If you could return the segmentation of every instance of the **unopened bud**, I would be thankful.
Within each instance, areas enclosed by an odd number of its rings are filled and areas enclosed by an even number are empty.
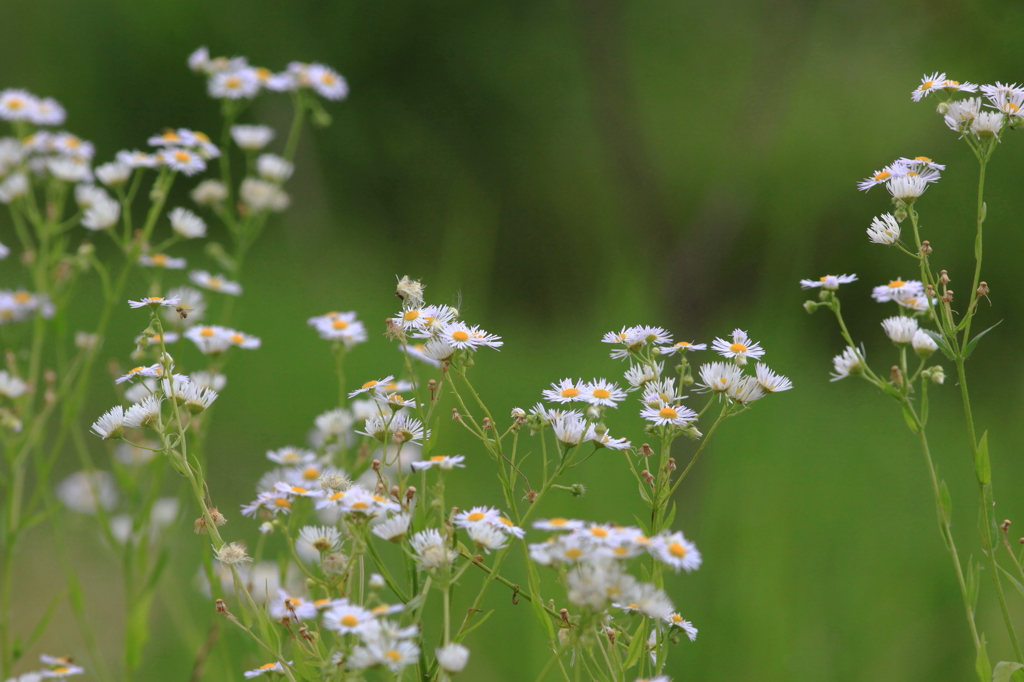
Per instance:
[[[929,241],[925,240],[921,243],[920,249],[920,253],[926,256],[932,253],[932,248],[930,245]]]
[[[674,471],[675,471],[677,467],[676,466],[675,459],[670,457],[666,466],[666,467],[669,472]]]
[[[977,292],[979,296],[987,296],[990,290],[986,282],[980,282],[978,287]]]
[[[812,314],[816,312],[821,303],[816,302],[811,300],[807,300],[803,305],[804,309],[808,314]]]
[[[939,115],[944,116],[949,112],[949,106],[947,102],[940,101],[936,106],[936,111]]]
[[[406,488],[405,495],[406,500],[411,502],[415,496],[417,491],[416,487],[410,486]]]
[[[525,420],[527,416],[526,412],[522,409],[517,407],[511,411],[511,417],[515,420]]]
[[[951,282],[951,281],[946,270],[940,270],[939,282],[943,284],[947,284]]]
[[[368,583],[371,589],[380,589],[384,588],[386,584],[385,580],[381,574],[377,573],[373,573],[369,576]]]
[[[1007,519],[1002,522],[999,527],[1004,533],[1008,531],[1011,524],[1011,520]]]
[[[583,496],[586,492],[586,488],[584,484],[580,483],[575,483],[570,486],[570,490],[571,494],[575,497],[579,497]]]
[[[492,425],[491,421],[488,417],[484,417],[482,421],[482,428],[485,430],[491,429]]]
[[[455,421],[461,421],[461,417],[457,409],[458,408],[452,408],[452,419]]]
[[[906,208],[904,204],[900,203],[897,207],[894,212],[894,218],[898,221],[896,222],[902,223],[908,216]]]
[[[940,385],[944,383],[945,376],[943,368],[940,366],[936,366],[932,368],[930,377],[933,383]]]
[[[559,614],[563,622],[568,623],[570,622],[569,617],[569,611],[565,608],[559,609]]]
[[[379,459],[373,459],[371,463],[371,469],[376,472],[380,472],[381,463]]]

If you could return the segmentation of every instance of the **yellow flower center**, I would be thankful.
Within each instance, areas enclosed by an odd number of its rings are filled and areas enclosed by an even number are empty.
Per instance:
[[[602,528],[593,528],[589,530],[593,536],[601,538],[606,538],[609,534],[607,530]]]
[[[627,548],[621,547],[617,547],[612,551],[617,555],[622,556],[626,555],[628,552]]]
[[[469,333],[462,330],[458,330],[452,333],[452,338],[456,341],[463,342],[469,340]]]
[[[944,83],[945,86],[952,86],[954,87],[959,85],[959,82],[954,80],[946,80]]]
[[[389,607],[386,605],[382,605],[371,609],[371,613],[378,615],[386,614]]]
[[[378,382],[374,380],[367,382],[363,384],[361,388],[364,389],[372,388],[378,384]]]
[[[499,522],[509,527],[514,527],[514,524],[508,519],[504,517],[499,517]]]
[[[578,396],[579,390],[575,388],[566,388],[561,391],[560,396],[566,398],[570,398]]]
[[[606,389],[601,388],[597,388],[592,391],[592,395],[596,398],[601,399],[606,399],[610,397],[611,393]]]
[[[275,507],[284,508],[291,508],[291,504],[290,501],[284,498],[278,498],[274,500]]]
[[[152,254],[151,259],[152,263],[157,266],[162,267],[166,265],[168,257],[166,254]]]
[[[683,341],[675,344],[677,347],[684,348],[693,345],[689,342]]]
[[[1009,113],[1015,113],[1019,110],[1019,106],[1011,102],[1006,102],[1004,109]]]
[[[331,501],[336,501],[341,499],[345,496],[345,492],[338,492],[333,494],[327,498]]]
[[[353,503],[352,507],[353,509],[364,510],[368,508],[368,505],[364,502],[360,502]]]
[[[466,517],[468,521],[472,521],[474,522],[482,520],[486,516],[482,513],[478,512],[475,512],[470,514]]]
[[[667,547],[669,553],[678,558],[683,558],[687,553],[687,549],[680,543],[673,543]]]
[[[931,158],[922,156],[918,156],[920,157],[914,157],[914,161],[925,163],[929,163],[933,160]]]
[[[178,161],[183,163],[187,162],[191,160],[191,156],[188,152],[182,151],[178,151],[174,154],[174,158]]]
[[[677,623],[683,622],[683,618],[678,614],[673,614],[669,617],[671,618],[672,622]]]
[[[347,627],[354,627],[359,624],[359,619],[350,614],[345,616],[340,620],[341,624]]]
[[[314,606],[319,609],[325,607],[330,603],[330,599],[321,599],[314,601]]]
[[[236,88],[240,87],[241,83],[241,79],[235,76],[230,76],[225,81],[225,86],[229,88]]]
[[[564,526],[568,521],[564,518],[555,518],[548,521],[549,525],[554,526]]]
[[[69,136],[64,139],[65,146],[73,149],[78,148],[81,144],[81,140],[73,136]]]
[[[332,327],[337,330],[341,330],[345,329],[349,326],[348,322],[343,320],[339,319],[332,322]]]
[[[401,655],[397,650],[391,649],[384,653],[384,657],[388,659],[393,662],[397,662],[401,660]]]
[[[659,417],[665,419],[676,419],[678,415],[677,411],[671,407],[664,407],[659,410]]]
[[[230,339],[233,343],[238,344],[242,343],[244,341],[244,337],[240,334],[236,333],[231,335]]]
[[[180,140],[180,138],[175,131],[168,130],[161,135],[161,139],[167,142],[176,142]]]
[[[634,537],[633,541],[639,544],[649,544],[649,539],[645,536],[641,535]]]
[[[260,666],[259,669],[262,670],[269,670],[274,668],[277,664],[278,663],[274,662],[272,663],[268,663]]]
[[[406,321],[412,321],[416,319],[420,316],[420,312],[417,310],[407,310],[403,315],[403,319]]]
[[[888,283],[888,287],[893,289],[902,287],[906,285],[906,282],[899,280],[895,280]]]
[[[263,81],[268,80],[271,75],[271,71],[268,69],[263,67],[259,67],[255,70],[257,78]]]
[[[891,173],[887,171],[882,171],[875,175],[873,179],[877,182],[883,181],[887,179],[891,176]]]
[[[741,343],[735,342],[729,346],[730,351],[734,353],[743,353],[748,350],[747,346]]]
[[[324,72],[321,76],[321,80],[323,84],[328,85],[333,85],[336,80],[332,73]]]
[[[155,303],[163,301],[163,297],[150,297],[146,299],[144,299],[151,303]]]
[[[193,136],[201,142],[207,143],[211,142],[210,138],[205,134],[199,131],[193,131]]]
[[[291,491],[297,494],[304,494],[308,492],[307,489],[297,486],[291,486]]]
[[[934,83],[934,81],[928,81],[923,82],[919,88],[921,90],[926,90],[932,87]]]
[[[431,456],[428,460],[435,462],[442,462],[445,458],[445,456]]]
[[[312,480],[318,478],[320,473],[317,468],[313,467],[308,467],[303,473],[303,477],[307,480]]]
[[[24,101],[18,98],[12,98],[8,100],[8,108],[11,109],[18,110],[24,106]]]
[[[211,277],[207,283],[210,288],[215,290],[219,290],[223,285],[223,281],[219,276]]]
[[[581,550],[577,548],[569,548],[565,553],[566,558],[571,559],[575,559],[579,558],[582,554]]]
[[[138,367],[134,368],[127,373],[129,374],[134,374],[142,371],[147,368],[139,366],[141,367]]]

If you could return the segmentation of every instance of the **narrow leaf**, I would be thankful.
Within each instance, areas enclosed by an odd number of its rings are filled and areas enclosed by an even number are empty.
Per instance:
[[[989,484],[991,480],[991,473],[986,431],[978,444],[975,462],[976,475],[979,482],[983,485]]]
[[[642,619],[637,629],[634,633],[627,652],[624,668],[627,669],[637,664],[644,651],[647,640],[647,623],[646,619]]]
[[[970,356],[981,337],[983,336],[1000,324],[1001,324],[1002,320],[1000,321],[975,336],[967,345],[964,351],[963,357],[966,359]]]
[[[23,651],[31,647],[34,642],[41,636],[54,612],[57,605],[67,594],[67,589],[56,595],[52,600],[43,615],[40,619],[35,628],[20,648]]]
[[[982,633],[981,640],[981,644],[977,654],[976,663],[975,667],[979,682],[989,682],[992,677],[992,670],[987,653],[987,644]]]
[[[1015,672],[1024,669],[1024,664],[1013,662],[1008,662],[1004,661],[998,663],[995,667],[992,677],[992,682],[1011,682]]]
[[[951,498],[946,484],[944,480],[940,480],[939,487],[939,497],[943,518],[947,524],[951,522]]]
[[[907,405],[903,405],[902,408],[903,415],[908,426],[913,433],[918,434],[919,430],[917,423],[912,414],[906,406]]]
[[[923,329],[922,331],[934,340],[941,351],[948,359],[953,360],[955,359],[949,345],[941,334],[931,330]]]

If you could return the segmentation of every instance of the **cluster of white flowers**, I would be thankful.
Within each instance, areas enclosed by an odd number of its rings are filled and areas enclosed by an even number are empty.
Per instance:
[[[251,66],[244,57],[211,57],[207,47],[200,47],[189,56],[188,63],[191,70],[208,75],[207,85],[210,96],[219,99],[252,99],[263,90],[279,92],[294,92],[310,90],[329,100],[342,100],[348,95],[348,85],[344,78],[328,66],[317,63],[307,64],[300,62],[290,62],[284,72],[275,73],[266,68]]]
[[[51,318],[55,311],[54,307],[48,296],[44,294],[36,294],[23,290],[0,290],[0,325],[4,324],[24,321],[37,312],[44,318]]]
[[[41,654],[38,659],[46,667],[41,670],[25,673],[16,678],[11,678],[6,682],[40,682],[45,679],[60,679],[85,674],[85,668],[75,664],[72,658],[67,656],[57,657],[46,654]]]

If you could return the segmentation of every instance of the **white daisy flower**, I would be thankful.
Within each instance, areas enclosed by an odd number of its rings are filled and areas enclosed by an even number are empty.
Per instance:
[[[551,383],[551,389],[542,390],[542,396],[546,400],[563,404],[582,400],[581,394],[586,386],[582,380],[575,380],[567,378],[557,383]]]
[[[137,429],[148,428],[155,428],[160,418],[160,400],[156,397],[151,395],[139,402],[134,404],[127,409],[124,416],[124,426]]]
[[[312,451],[291,446],[287,446],[276,450],[266,452],[267,459],[273,462],[287,466],[302,466],[316,461],[316,455]]]
[[[626,391],[632,391],[645,386],[647,384],[658,380],[662,373],[664,368],[664,363],[654,363],[653,367],[646,364],[632,365],[624,374],[624,378],[630,386]]]
[[[911,203],[923,194],[927,188],[927,181],[922,175],[905,175],[890,179],[886,184],[886,188],[893,197],[899,199],[905,203]]]
[[[740,381],[736,383],[729,389],[728,394],[735,402],[745,405],[760,399],[767,394],[755,377],[747,376],[743,376]]]
[[[410,543],[416,554],[417,563],[426,570],[432,570],[451,564],[458,555],[454,550],[448,547],[444,539],[436,529],[427,529],[413,535],[410,539]]]
[[[152,296],[137,301],[132,300],[128,301],[130,308],[140,308],[148,306],[154,309],[161,307],[176,307],[179,301],[175,298],[166,298],[158,296]]]
[[[376,393],[381,391],[392,382],[394,381],[394,375],[389,375],[379,380],[371,380],[364,383],[360,388],[353,391],[348,394],[349,399],[358,395],[371,392]]]
[[[192,176],[206,169],[206,162],[199,154],[191,150],[183,148],[168,148],[157,153],[157,156],[162,163],[172,170],[182,173],[187,176]]]
[[[366,641],[364,645],[354,647],[347,660],[348,666],[355,669],[362,669],[380,665],[386,665],[393,673],[397,674],[407,666],[415,664],[419,660],[420,651],[418,646],[411,641],[394,639],[389,637],[384,637]]]
[[[631,442],[625,438],[614,438],[607,432],[598,435],[596,426],[590,424],[584,436],[584,441],[592,442],[601,447],[616,450],[624,450],[630,448]]]
[[[285,210],[290,205],[290,197],[282,190],[278,184],[251,177],[243,180],[240,186],[239,193],[240,198],[252,211],[257,212],[267,210],[278,212]]]
[[[10,175],[0,183],[0,203],[8,204],[28,193],[30,186],[28,178],[24,173],[17,172]]]
[[[258,349],[261,345],[261,340],[257,337],[235,330],[226,330],[226,339],[230,345],[244,349]]]
[[[676,388],[674,378],[668,377],[661,380],[648,383],[645,387],[640,401],[649,407],[657,408],[662,406],[663,403],[672,404],[687,397],[679,394]]]
[[[15,121],[31,120],[34,115],[38,102],[37,98],[26,90],[16,89],[7,89],[0,92],[0,120]]]
[[[554,417],[550,420],[551,429],[557,440],[566,445],[577,445],[581,443],[585,431],[586,423],[582,416],[576,412],[570,412]]]
[[[873,218],[871,224],[867,229],[867,233],[871,242],[887,245],[891,245],[899,240],[901,232],[900,225],[892,214],[887,213],[880,216]]]
[[[314,619],[319,614],[313,602],[304,600],[298,597],[291,596],[283,590],[279,589],[277,599],[272,600],[268,605],[270,616],[277,622],[287,619],[294,622],[304,620]]]
[[[724,357],[733,359],[737,365],[745,365],[748,358],[760,359],[765,353],[758,343],[751,342],[746,332],[737,328],[732,333],[732,342],[717,337],[712,344],[712,348]]]
[[[919,156],[911,158],[902,157],[896,161],[909,169],[918,171],[929,170],[941,171],[946,169],[945,165],[934,162],[930,157]]]
[[[454,321],[458,314],[454,308],[444,305],[411,305],[412,301],[407,294],[406,307],[396,316],[392,320],[404,329],[423,332],[415,335],[420,338],[428,338],[448,324]]]
[[[337,528],[329,526],[305,526],[300,530],[299,537],[299,542],[303,543],[317,553],[330,552],[338,551],[341,547],[341,535]]]
[[[680,614],[674,612],[666,616],[662,619],[671,627],[677,627],[684,630],[691,642],[696,640],[698,630],[692,624],[692,623],[682,618]]]
[[[137,150],[122,150],[117,153],[115,157],[118,162],[123,163],[134,169],[141,168],[154,168],[159,165],[160,161],[155,155],[150,154]]]
[[[211,275],[208,271],[201,270],[199,271],[190,271],[189,276],[190,280],[199,286],[212,291],[237,296],[242,295],[242,288],[239,283],[228,280],[220,275]]]
[[[86,141],[75,135],[65,132],[58,132],[52,134],[49,139],[50,150],[58,154],[86,159],[92,159],[95,153],[95,146],[90,142]]]
[[[36,102],[36,106],[30,117],[30,121],[36,125],[43,126],[58,126],[64,124],[66,117],[66,112],[62,105],[53,98],[44,98]]]
[[[902,172],[896,164],[892,166],[888,166],[879,171],[875,171],[872,175],[858,183],[858,189],[862,191],[869,191],[872,187],[883,184]]]
[[[279,513],[290,514],[292,507],[291,497],[274,490],[259,493],[254,501],[246,505],[241,505],[241,512],[243,516],[254,518],[261,508],[262,509],[270,512],[275,516]]]
[[[788,378],[774,372],[766,365],[762,363],[758,363],[755,370],[756,374],[756,378],[762,389],[767,393],[780,392],[792,389],[792,383]]]
[[[491,336],[475,327],[471,327],[463,322],[457,321],[445,325],[438,331],[438,337],[450,346],[457,349],[469,349],[474,350],[482,345],[488,345],[495,347],[502,345],[500,341],[485,343],[484,339]],[[492,337],[496,340],[499,337]]]
[[[27,383],[18,377],[11,374],[5,370],[0,370],[0,395],[13,400],[24,394],[28,387]]]
[[[616,407],[617,403],[620,402],[626,398],[626,392],[621,389],[615,384],[604,379],[596,379],[585,384],[580,395],[582,400],[592,405],[608,407]]]
[[[827,275],[822,277],[818,280],[811,280],[805,279],[800,281],[801,288],[807,289],[814,288],[822,288],[828,290],[837,290],[841,284],[851,283],[857,280],[857,275]]]
[[[67,156],[47,159],[45,165],[46,170],[55,178],[62,181],[71,183],[86,182],[92,182],[93,176],[88,161],[80,157],[73,157]]]
[[[171,211],[168,215],[173,231],[186,239],[206,237],[207,228],[205,221],[190,210],[182,207],[177,207]]]
[[[916,319],[911,317],[896,316],[885,319],[881,323],[886,334],[894,343],[908,343],[912,342],[913,338],[919,327]]]
[[[120,161],[113,161],[98,166],[95,170],[96,177],[105,185],[109,187],[116,187],[124,184],[130,178],[133,171],[133,167]]]
[[[439,364],[453,356],[456,349],[443,339],[435,338],[428,341],[422,348],[422,352],[425,357]]]
[[[284,674],[285,670],[280,662],[274,662],[261,665],[258,668],[246,671],[243,674],[245,678],[252,678],[263,675],[265,673],[272,672],[276,672]]]
[[[658,348],[661,355],[671,355],[678,352],[683,353],[707,349],[707,344],[701,344],[685,341],[681,341],[669,346]]]
[[[456,455],[452,456],[432,456],[428,459],[411,463],[412,469],[417,471],[436,467],[443,471],[448,471],[454,468],[465,468],[464,462],[466,458],[462,455]]]
[[[94,195],[93,202],[85,211],[80,224],[90,230],[97,231],[107,229],[117,224],[120,218],[121,207],[119,202],[106,196]]]
[[[923,330],[920,329],[915,332],[911,341],[912,347],[919,356],[926,358],[930,356],[934,351],[938,349],[938,345],[932,337]]]
[[[891,281],[886,285],[881,285],[873,288],[872,293],[872,298],[878,302],[896,301],[909,296],[924,296],[924,286],[920,281],[912,280],[904,280],[899,278]]]
[[[536,529],[551,531],[572,531],[581,529],[586,525],[583,521],[558,517],[553,518],[538,520],[533,523],[533,527]]]
[[[189,376],[191,382],[199,386],[205,387],[220,392],[226,385],[226,377],[222,374],[213,373],[205,371],[192,372]]]
[[[485,524],[473,524],[467,528],[467,533],[476,546],[488,554],[493,550],[501,549],[506,546],[508,540],[508,536],[493,525]]]
[[[182,397],[185,408],[193,415],[197,415],[209,408],[218,397],[218,393],[212,389],[191,383],[186,383],[182,392]]]
[[[163,374],[163,367],[159,364],[155,364],[150,366],[139,366],[132,369],[122,376],[115,380],[115,384],[120,384],[139,377],[157,377]]]
[[[981,98],[967,98],[966,99],[947,102],[947,110],[943,117],[946,124],[950,129],[962,134],[969,130],[971,124],[981,111]]]
[[[331,100],[341,100],[347,97],[349,90],[346,80],[334,70],[324,64],[312,63],[306,71],[309,86],[324,98]]]
[[[10,248],[0,242],[0,260],[6,259],[10,254]]]
[[[641,411],[640,416],[656,425],[661,426],[671,425],[680,428],[684,428],[697,419],[697,413],[683,405],[663,404],[658,407],[645,406]]]
[[[470,651],[466,646],[455,642],[451,642],[435,650],[436,659],[441,669],[450,673],[456,673],[460,672],[464,669],[468,662]]]
[[[198,72],[205,72],[209,66],[210,62],[210,54],[208,49],[204,46],[197,49],[188,57],[187,62],[190,70]]]
[[[191,199],[197,204],[203,206],[215,207],[220,205],[226,200],[228,193],[226,186],[218,180],[209,179],[201,182],[190,192]],[[203,224],[203,234],[193,234],[198,237],[205,236],[205,224]],[[182,234],[187,237],[192,236],[191,234]]]
[[[404,538],[408,531],[412,517],[408,513],[403,513],[391,517],[383,522],[373,526],[371,530],[373,534],[385,540],[393,542],[397,542]]]
[[[321,339],[343,342],[348,347],[367,341],[367,335],[364,325],[359,321],[354,319],[354,313],[343,313],[330,320],[322,320],[315,326]]]
[[[225,352],[231,345],[228,336],[229,330],[219,326],[199,326],[190,327],[183,335],[194,343],[201,352],[206,355],[215,355]]]
[[[971,130],[977,137],[991,137],[998,136],[1002,129],[1006,120],[1002,113],[994,112],[982,112],[972,121]]]
[[[492,507],[484,506],[477,506],[468,510],[464,510],[453,515],[450,521],[457,527],[467,529],[478,524],[495,524],[500,515],[500,511]]]
[[[203,317],[206,307],[203,295],[200,291],[191,287],[186,286],[173,288],[167,292],[169,298],[179,299],[177,305],[172,309],[162,311],[165,319],[169,323],[186,326],[192,325]]]
[[[912,100],[916,102],[943,88],[946,77],[945,73],[934,72],[930,75],[924,75],[919,86],[911,94]]]
[[[711,391],[723,393],[729,390],[742,379],[742,369],[733,363],[713,362],[701,366],[699,373],[702,380],[699,391]]]
[[[124,419],[124,408],[119,405],[112,408],[98,418],[91,428],[91,432],[104,439],[117,439],[121,437],[123,433]]]
[[[360,627],[372,621],[374,617],[370,611],[356,604],[344,603],[337,603],[324,613],[322,622],[324,627],[340,634],[357,633]]]
[[[702,560],[701,555],[694,544],[686,539],[680,531],[669,534],[663,533],[651,539],[650,554],[661,562],[673,567],[676,571],[683,570],[690,572],[699,568]]]
[[[290,178],[294,170],[294,164],[279,156],[274,154],[261,154],[257,160],[257,173],[266,180],[278,183],[282,183]]]
[[[848,346],[843,352],[833,358],[834,372],[830,381],[837,381],[851,375],[862,373],[865,367],[865,362],[863,358],[863,352]]]
[[[260,82],[252,68],[244,68],[238,70],[215,73],[210,78],[208,82],[208,92],[210,96],[219,99],[250,99],[256,96],[260,88]]]
[[[118,495],[113,476],[107,471],[95,470],[91,472],[81,471],[71,474],[58,485],[56,490],[57,496],[65,506],[76,513],[87,514],[95,514],[99,505],[109,511],[117,504]]]
[[[184,269],[187,265],[186,259],[172,257],[162,253],[154,254],[143,254],[139,256],[138,263],[143,266],[167,269]]]

